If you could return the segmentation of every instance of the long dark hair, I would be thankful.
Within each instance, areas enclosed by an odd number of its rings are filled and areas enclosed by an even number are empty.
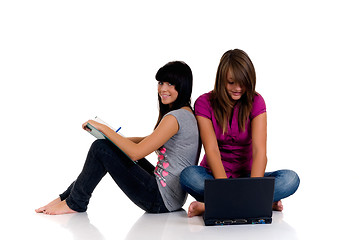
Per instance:
[[[176,91],[178,92],[178,96],[174,103],[171,104],[171,106],[168,104],[163,104],[159,95],[158,94],[159,110],[159,114],[157,122],[155,128],[157,127],[164,115],[173,110],[179,109],[186,106],[192,109],[191,104],[191,99],[193,80],[192,72],[189,66],[185,62],[179,61],[174,61],[168,63],[159,69],[155,77],[157,81],[162,82],[166,82],[170,83],[175,86]]]
[[[211,105],[214,111],[215,117],[218,123],[222,127],[223,135],[227,130],[228,122],[233,110],[234,104],[239,104],[238,124],[240,130],[244,131],[246,123],[252,110],[253,100],[255,95],[256,75],[253,64],[249,57],[244,51],[237,49],[233,49],[224,53],[221,59],[217,70],[215,86],[211,96]],[[232,71],[236,83],[239,83],[244,92],[241,98],[234,103],[231,99],[226,90],[227,78],[228,71]]]

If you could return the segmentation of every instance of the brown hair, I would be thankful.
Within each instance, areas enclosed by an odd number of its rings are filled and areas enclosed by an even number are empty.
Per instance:
[[[217,71],[215,85],[211,95],[211,105],[214,111],[215,117],[217,121],[222,128],[224,134],[228,129],[228,123],[232,113],[234,105],[238,103],[239,105],[238,124],[241,131],[245,131],[245,126],[251,112],[253,103],[254,95],[256,94],[255,90],[256,78],[255,70],[252,62],[247,54],[244,51],[237,49],[226,51],[221,59]],[[234,102],[228,94],[226,90],[227,78],[228,71],[233,72],[234,81],[240,85],[243,90],[243,93],[241,97],[238,101]]]

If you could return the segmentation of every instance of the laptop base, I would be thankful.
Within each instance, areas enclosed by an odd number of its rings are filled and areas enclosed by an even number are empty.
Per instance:
[[[219,225],[217,226],[229,225],[233,225],[252,224],[271,224],[272,222],[272,218],[265,217],[267,218],[260,218],[242,219],[228,219],[224,220],[214,219],[206,219],[204,222],[206,226],[214,226]]]

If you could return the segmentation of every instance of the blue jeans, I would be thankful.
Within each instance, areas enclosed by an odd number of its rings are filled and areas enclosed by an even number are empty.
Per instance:
[[[159,213],[168,212],[163,201],[159,190],[157,184],[154,173],[154,166],[145,159],[137,160],[137,164],[130,159],[110,141],[106,140],[96,140],[92,145],[89,151],[82,171],[78,177],[67,189],[64,193],[60,194],[60,200],[66,200],[68,206],[73,210],[78,212],[82,212],[86,211],[92,193],[97,185],[108,172],[116,183],[127,196],[138,206],[147,212],[152,213]]]
[[[189,166],[183,170],[180,176],[180,182],[184,190],[194,197],[197,201],[204,202],[204,183],[206,179],[214,179],[213,175],[209,172],[202,166]],[[300,180],[298,176],[294,171],[290,170],[281,170],[277,171],[271,172],[266,172],[264,176],[267,177],[275,177],[274,202],[276,202],[289,196],[295,193],[300,184]]]

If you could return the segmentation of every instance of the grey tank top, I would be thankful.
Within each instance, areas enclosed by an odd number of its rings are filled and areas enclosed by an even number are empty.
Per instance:
[[[180,209],[184,204],[187,197],[187,193],[182,188],[180,184],[179,177],[182,170],[188,166],[197,165],[199,157],[199,148],[200,140],[197,122],[193,114],[186,110],[182,109],[178,109],[170,112],[163,116],[171,115],[176,118],[179,126],[178,132],[173,136],[160,148],[156,152],[158,156],[158,162],[154,172],[157,180],[157,184],[166,208],[170,211],[174,211]]]

